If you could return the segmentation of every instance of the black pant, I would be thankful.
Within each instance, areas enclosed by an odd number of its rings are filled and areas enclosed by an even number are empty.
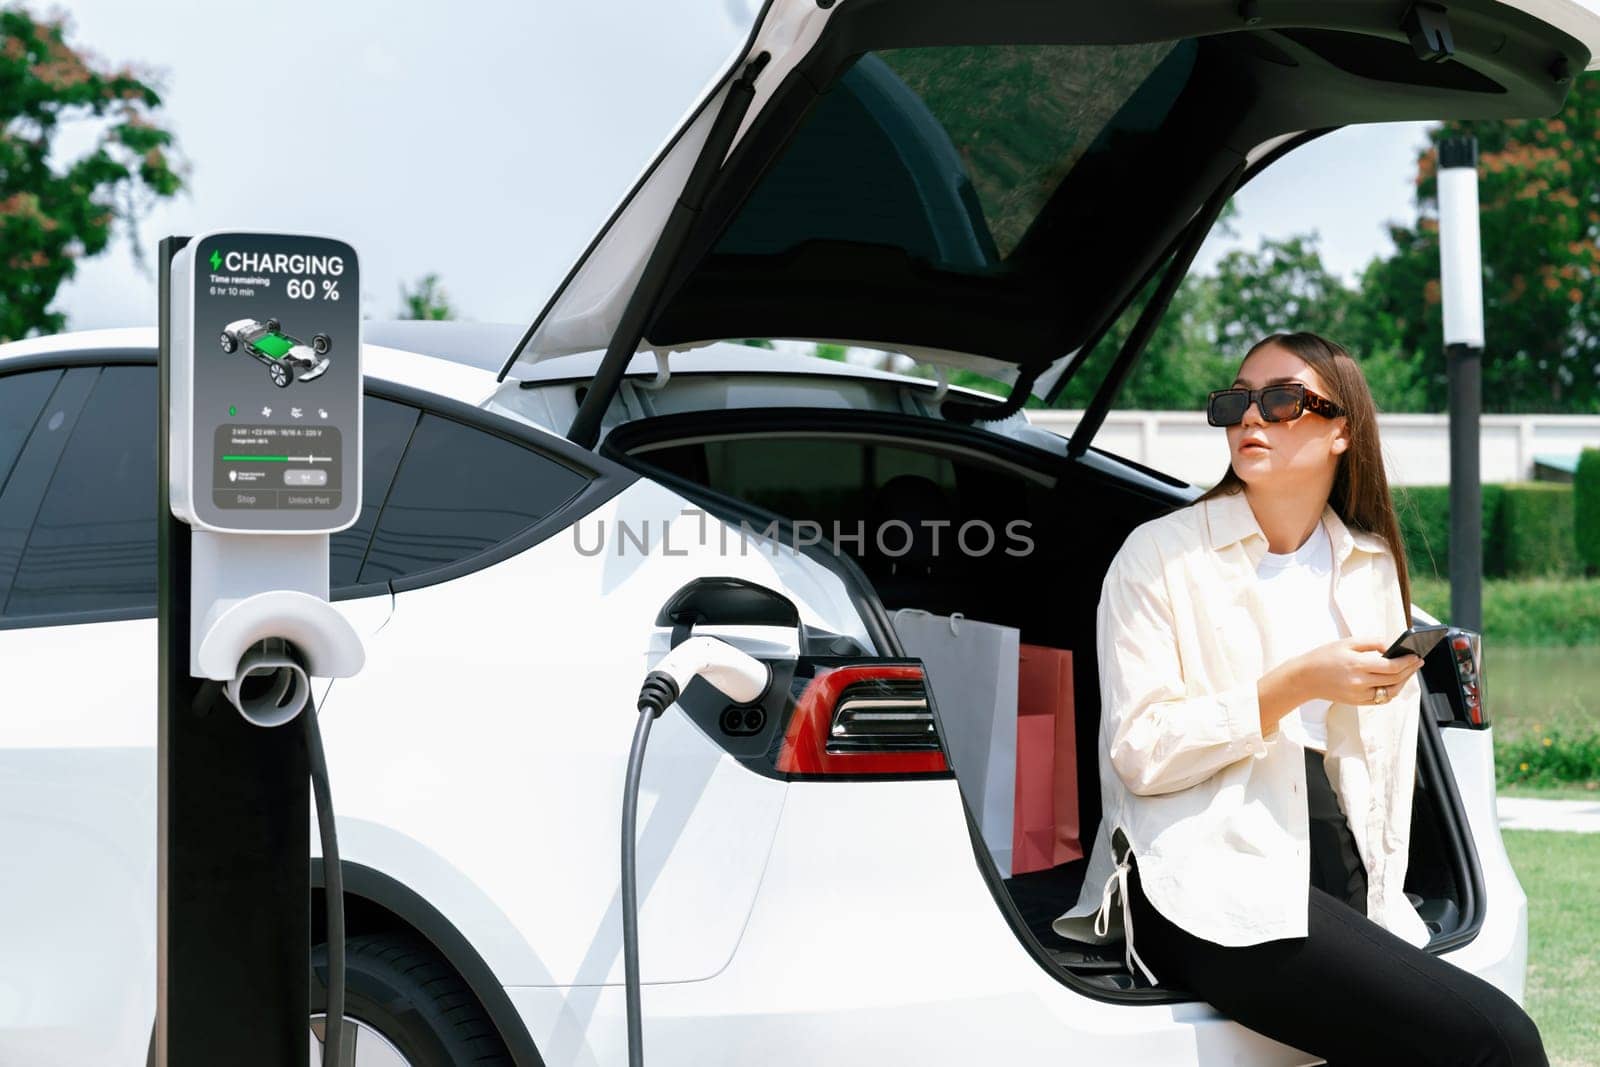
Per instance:
[[[1252,1030],[1326,1060],[1330,1067],[1394,1065],[1457,1067],[1549,1067],[1536,1025],[1516,1003],[1490,984],[1414,946],[1369,921],[1364,914],[1366,881],[1357,858],[1358,877],[1349,872],[1348,857],[1356,854],[1342,813],[1334,825],[1319,817],[1333,793],[1323,772],[1321,753],[1308,752],[1308,800],[1313,841],[1313,880],[1344,888],[1336,894],[1314,883],[1309,890],[1308,936],[1227,948],[1189,934],[1168,921],[1144,896],[1135,861],[1128,882],[1136,948],[1163,983],[1181,987]]]
[[[1326,773],[1323,753],[1308,748],[1305,753],[1311,885],[1347,903],[1366,916],[1367,875],[1336,794]]]

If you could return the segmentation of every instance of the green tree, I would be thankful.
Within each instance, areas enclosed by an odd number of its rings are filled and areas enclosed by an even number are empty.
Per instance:
[[[1133,369],[1114,400],[1114,407],[1160,410],[1196,410],[1203,404],[1206,391],[1218,387],[1217,379],[1231,371],[1216,347],[1216,282],[1211,276],[1191,274],[1180,284]],[[1160,282],[1159,273],[1133,300],[1072,376],[1055,403],[1057,407],[1075,409],[1086,407],[1098,390]]]
[[[1315,232],[1283,238],[1264,238],[1257,250],[1234,249],[1219,259],[1213,281],[1215,289],[1215,326],[1218,343],[1236,362],[1259,339],[1271,333],[1307,330],[1344,343],[1351,333],[1356,293],[1324,266],[1317,248],[1319,238]]]
[[[403,282],[400,286],[401,308],[399,314],[401,319],[422,320],[449,320],[457,318],[457,312],[440,282],[438,274],[431,272],[422,276],[413,287],[407,287]]]
[[[1283,238],[1264,238],[1256,249],[1236,249],[1222,256],[1212,274],[1190,274],[1180,286],[1115,403],[1120,408],[1202,411],[1208,392],[1230,383],[1244,355],[1255,342],[1270,333],[1310,330],[1343,344],[1360,361],[1380,411],[1422,411],[1423,394],[1414,365],[1399,356],[1392,341],[1375,322],[1360,290],[1349,286],[1322,263],[1315,232]],[[1086,407],[1160,281],[1156,278],[1139,294],[1061,394],[1059,407]]]
[[[77,262],[104,251],[118,222],[127,228],[136,256],[140,247],[136,225],[157,199],[174,195],[183,185],[172,158],[173,136],[153,120],[162,100],[151,84],[126,67],[111,71],[66,43],[67,26],[61,17],[37,19],[21,7],[0,8],[0,341],[63,329],[65,315],[48,309],[62,283],[75,274]],[[52,161],[52,149],[61,130],[86,122],[100,126],[91,150],[69,162]]]
[[[1364,301],[1378,333],[1390,336],[1396,353],[1417,363],[1429,410],[1443,410],[1447,394],[1438,262],[1437,143],[1447,136],[1471,135],[1478,138],[1486,348],[1483,364],[1483,392],[1486,410],[1600,412],[1600,302],[1591,298],[1600,262],[1600,76],[1578,76],[1561,113],[1555,117],[1503,122],[1449,121],[1430,131],[1431,146],[1420,153],[1416,177],[1418,213],[1415,223],[1390,227],[1396,254],[1373,264],[1365,276]]]

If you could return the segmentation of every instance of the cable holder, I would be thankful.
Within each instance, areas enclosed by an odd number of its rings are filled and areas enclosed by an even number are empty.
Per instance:
[[[350,677],[361,669],[365,656],[360,637],[342,613],[328,603],[327,534],[310,534],[293,536],[218,534],[196,529],[192,533],[191,632],[190,674],[224,683],[225,696],[248,722],[268,729],[294,721],[308,703],[311,677]]]

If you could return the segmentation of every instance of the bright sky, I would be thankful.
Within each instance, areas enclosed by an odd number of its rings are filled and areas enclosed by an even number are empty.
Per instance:
[[[447,5],[409,0],[342,2],[233,0],[205,5],[167,0],[75,0],[64,7],[75,28],[68,40],[116,65],[131,61],[156,72],[164,89],[165,114],[190,168],[188,193],[157,207],[140,229],[149,262],[160,236],[219,228],[250,228],[330,234],[352,242],[362,257],[364,311],[377,318],[397,313],[399,284],[436,271],[463,318],[528,322],[646,163],[746,34],[759,0],[618,0],[576,3],[463,0]],[[1329,266],[1350,277],[1387,246],[1383,222],[1410,217],[1414,160],[1422,125],[1344,130],[1291,156],[1240,194],[1237,244],[1316,228]],[[62,288],[57,301],[74,329],[151,323],[157,318],[153,268],[136,266],[129,243],[122,240]],[[1200,257],[1203,268],[1221,251],[1215,241]]]

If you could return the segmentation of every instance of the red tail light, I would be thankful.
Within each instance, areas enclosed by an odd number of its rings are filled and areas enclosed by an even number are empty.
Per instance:
[[[1452,660],[1468,720],[1473,727],[1488,726],[1488,721],[1482,698],[1481,646],[1481,635],[1471,631],[1455,631],[1450,638]]]
[[[795,705],[783,737],[776,762],[778,772],[828,776],[939,773],[950,771],[936,729],[924,671],[919,663],[876,663],[833,666],[818,665],[810,676],[795,676]]]

